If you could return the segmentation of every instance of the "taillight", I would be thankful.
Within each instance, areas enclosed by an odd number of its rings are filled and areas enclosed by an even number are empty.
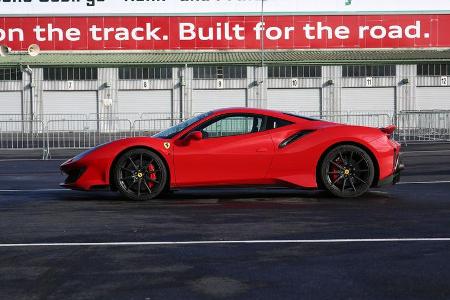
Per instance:
[[[397,168],[399,163],[399,159],[400,155],[399,154],[396,150],[397,149],[394,149],[393,168],[394,172]]]

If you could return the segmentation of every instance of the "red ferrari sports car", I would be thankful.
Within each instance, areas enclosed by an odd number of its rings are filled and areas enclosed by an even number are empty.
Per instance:
[[[198,115],[151,137],[141,137],[122,139],[93,148],[61,164],[61,170],[68,175],[63,187],[74,189],[89,190],[108,187],[133,200],[145,200],[152,199],[171,189],[194,187],[229,186],[245,186],[254,185],[299,187],[309,189],[324,189],[339,197],[357,197],[367,192],[369,188],[398,183],[402,166],[399,162],[400,145],[390,138],[396,127],[376,128],[344,125],[276,111],[245,108],[230,108],[217,110]]]

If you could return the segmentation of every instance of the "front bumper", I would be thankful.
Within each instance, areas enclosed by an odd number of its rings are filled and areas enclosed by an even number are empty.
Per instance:
[[[64,182],[60,184],[61,187],[71,189],[83,190],[84,188],[80,186],[77,184],[79,180],[83,175],[86,171],[87,168],[79,165],[70,161],[69,161],[61,165],[60,169],[61,173],[62,173],[67,176],[67,177]]]
[[[71,159],[61,165],[60,168],[61,172],[67,176],[64,182],[60,184],[61,187],[76,190],[84,190],[103,189],[109,186],[109,170],[103,160],[100,160],[96,157],[90,158],[86,157],[79,160]]]

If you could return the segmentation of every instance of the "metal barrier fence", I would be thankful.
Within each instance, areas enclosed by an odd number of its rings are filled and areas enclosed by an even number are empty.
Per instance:
[[[135,120],[133,123],[133,136],[150,136],[155,134],[179,123],[183,121],[182,119],[170,119],[164,118],[166,119],[145,119]]]
[[[450,142],[450,111],[408,111],[399,113],[396,117],[397,119],[398,130],[395,134],[395,138],[400,141],[405,143],[412,142]]]
[[[21,121],[25,119],[27,118],[23,116],[25,115],[19,114],[0,114],[0,121]]]
[[[176,117],[171,113],[162,112],[158,113],[151,113],[145,112],[140,115],[140,119],[146,120],[151,119],[171,119]]]
[[[122,118],[124,114],[110,115],[107,118],[97,114],[93,115],[74,114],[60,115],[34,115],[35,120],[29,121],[21,119],[23,115],[8,115],[2,114],[0,118],[0,150],[41,150],[45,158],[51,151],[61,149],[86,149],[121,138],[136,136],[149,136],[175,125],[184,120],[177,118],[172,118],[166,114],[130,114],[128,118]],[[365,126],[382,127],[395,123],[398,127],[394,138],[402,143],[424,142],[450,142],[450,111],[403,111],[393,116],[383,113],[350,113],[322,114],[315,112],[302,113],[302,114],[334,122]],[[148,119],[142,118],[149,115]]]
[[[46,131],[47,149],[47,153],[51,154],[51,150],[70,149],[86,149],[115,140],[133,136],[133,131],[131,123],[129,120],[53,120],[47,122]]]
[[[0,121],[0,150],[24,151],[25,150],[37,150],[42,151],[42,156],[44,159],[47,155],[47,143],[45,127],[43,121]]]
[[[38,120],[43,122],[46,123],[50,121],[57,120],[83,120],[88,119],[88,116],[84,114],[39,114],[33,116],[33,120]]]
[[[387,126],[393,124],[393,120],[391,116],[387,114],[340,114],[336,115],[324,114],[326,115],[312,116],[313,117],[319,118],[327,121],[346,124],[353,125],[373,127],[378,127],[378,128]]]

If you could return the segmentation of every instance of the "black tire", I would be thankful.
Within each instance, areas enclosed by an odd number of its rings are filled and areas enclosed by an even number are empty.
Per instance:
[[[333,149],[324,156],[320,169],[321,182],[325,189],[337,197],[346,198],[358,197],[366,193],[371,186],[375,175],[375,169],[373,161],[369,154],[363,149],[359,147],[351,145],[342,145]]]
[[[150,200],[159,196],[166,188],[168,181],[168,173],[165,165],[161,158],[155,153],[147,149],[133,149],[121,155],[114,166],[113,176],[114,184],[119,192],[129,200],[140,201]]]

